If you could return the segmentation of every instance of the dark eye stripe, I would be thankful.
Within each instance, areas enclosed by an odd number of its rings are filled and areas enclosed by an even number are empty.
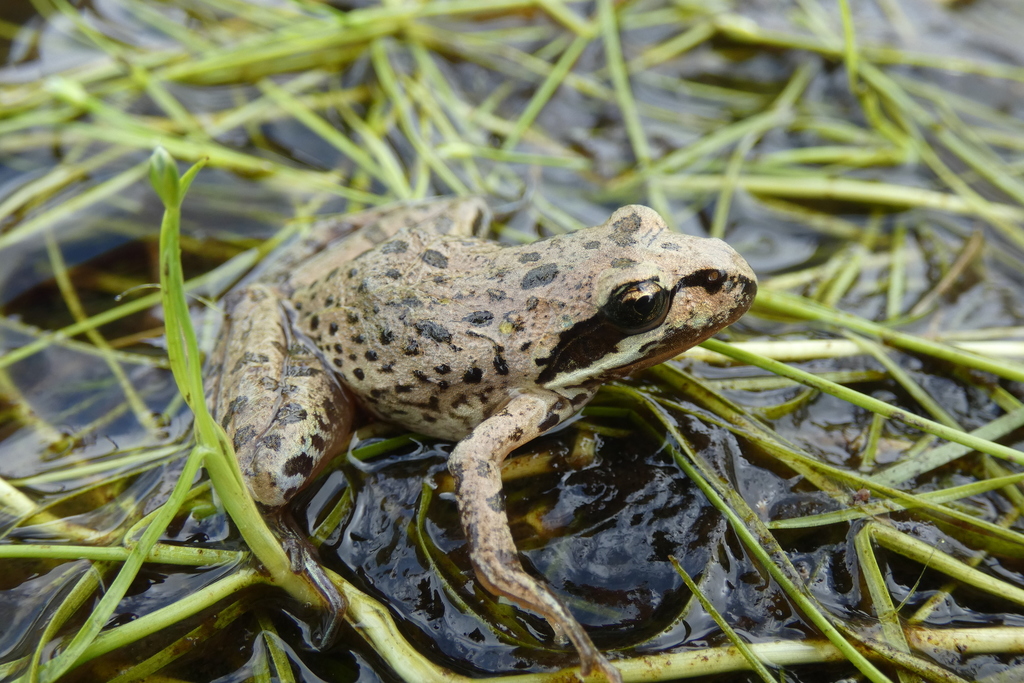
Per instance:
[[[618,343],[628,335],[614,325],[602,314],[576,323],[573,327],[562,332],[556,345],[548,356],[534,360],[538,367],[544,367],[538,377],[538,382],[542,384],[549,382],[562,373],[576,371],[586,368],[595,363],[606,355],[615,351]]]
[[[715,294],[721,290],[728,278],[726,271],[719,269],[704,269],[695,272],[681,279],[677,285],[676,290],[687,287],[700,287],[706,290],[710,294]]]

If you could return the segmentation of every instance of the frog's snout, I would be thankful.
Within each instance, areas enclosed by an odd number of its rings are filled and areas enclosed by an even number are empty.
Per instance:
[[[733,280],[734,284],[734,288],[738,290],[735,295],[738,301],[744,302],[745,307],[749,307],[756,296],[758,289],[758,285],[756,277],[748,277],[744,275],[737,275]]]
[[[749,308],[756,296],[758,289],[758,283],[756,275],[745,259],[737,254],[736,258],[742,266],[737,273],[735,278],[740,290],[737,297],[743,303],[745,308]]]

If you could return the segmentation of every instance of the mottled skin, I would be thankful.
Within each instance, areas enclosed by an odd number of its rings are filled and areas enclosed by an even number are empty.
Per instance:
[[[747,310],[756,292],[756,278],[746,262],[724,242],[670,233],[658,213],[641,205],[620,208],[604,225],[522,246],[506,246],[475,237],[489,222],[485,204],[471,200],[446,200],[359,215],[322,225],[260,280],[233,293],[228,301],[229,322],[210,375],[210,403],[233,439],[242,470],[256,500],[270,509],[285,504],[347,440],[352,402],[343,386],[383,419],[431,436],[458,441],[448,463],[474,570],[486,589],[545,616],[558,636],[568,636],[580,654],[583,674],[598,667],[610,681],[622,680],[561,602],[520,566],[502,501],[500,466],[507,454],[576,413],[604,382],[669,359],[735,321]],[[351,225],[360,229],[351,236],[338,239]]]

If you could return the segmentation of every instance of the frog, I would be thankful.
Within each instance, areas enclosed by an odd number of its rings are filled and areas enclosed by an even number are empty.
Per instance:
[[[492,214],[481,198],[444,198],[375,209],[322,222],[251,281],[241,284],[225,298],[226,321],[207,376],[208,403],[233,445],[248,490],[263,510],[281,509],[348,444],[357,405],[377,418],[424,435],[456,443],[446,461],[473,571],[485,590],[544,617],[560,643],[567,638],[577,651],[583,677],[596,670],[614,683],[623,679],[560,599],[521,565],[504,506],[500,466],[511,452],[561,425],[585,406],[603,384],[673,358],[733,323],[748,310],[757,292],[757,278],[747,262],[724,241],[672,232],[657,211],[637,204],[617,208],[603,224],[525,244],[505,244],[485,238]]]

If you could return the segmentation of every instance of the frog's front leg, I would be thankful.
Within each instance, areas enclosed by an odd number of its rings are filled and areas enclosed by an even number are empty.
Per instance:
[[[600,653],[582,627],[563,604],[542,584],[524,571],[511,535],[503,501],[500,466],[508,453],[555,425],[574,411],[566,400],[554,394],[531,393],[518,395],[502,410],[485,420],[457,445],[450,457],[448,467],[455,480],[455,494],[463,527],[469,543],[471,561],[477,577],[487,589],[545,617],[558,636],[567,635],[579,653],[582,673],[585,677],[596,666],[613,683],[621,683],[621,675]]]
[[[207,399],[213,415],[222,425],[233,443],[240,468],[254,499],[266,508],[274,509],[282,506],[301,488],[347,443],[353,417],[353,399],[343,390],[332,371],[325,367],[313,344],[292,332],[290,305],[283,301],[272,287],[254,284],[233,292],[226,300],[227,316],[215,357],[222,359],[208,370],[210,394]]]

